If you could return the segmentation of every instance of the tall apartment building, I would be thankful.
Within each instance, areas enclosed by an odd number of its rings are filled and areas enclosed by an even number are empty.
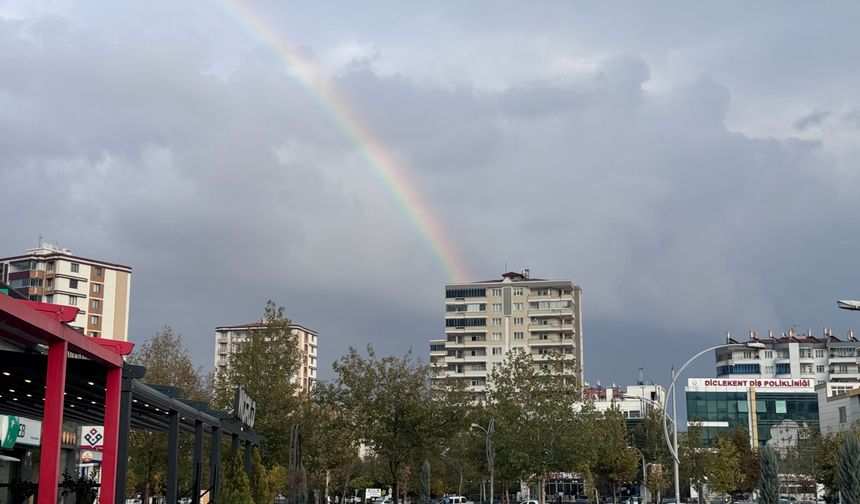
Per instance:
[[[566,280],[549,280],[530,278],[528,269],[520,273],[509,272],[503,274],[501,279],[459,284],[445,285],[445,339],[430,340],[430,360],[435,384],[457,379],[464,382],[467,390],[479,401],[486,397],[488,380],[494,366],[502,362],[509,351],[516,349],[533,354],[536,367],[546,366],[551,353],[557,353],[574,363],[574,378],[579,387],[583,385],[583,360],[581,302],[581,288]]]
[[[292,379],[293,383],[299,384],[303,392],[309,393],[317,379],[317,345],[318,333],[301,325],[291,324],[291,333],[296,336],[296,340],[300,353],[300,362],[299,367]],[[215,327],[215,371],[225,371],[229,363],[229,357],[241,343],[247,339],[252,331],[259,331],[266,327],[265,322],[255,322],[241,325]]]
[[[829,328],[825,328],[821,337],[816,337],[810,334],[797,334],[792,330],[776,338],[770,331],[767,338],[759,338],[756,332],[750,332],[750,339],[763,344],[764,348],[757,349],[740,347],[720,349],[716,353],[716,377],[731,377],[765,379],[810,379],[815,384],[834,382],[860,382],[860,342],[854,336],[853,331],[849,331],[844,340],[834,336]],[[727,336],[727,343],[736,343],[736,341]]]
[[[128,327],[131,267],[77,256],[67,249],[63,249],[42,241],[40,247],[26,250],[25,254],[0,259],[0,279],[12,288],[34,301],[78,307],[79,311],[77,318],[69,324],[89,336],[126,341],[128,337]]]

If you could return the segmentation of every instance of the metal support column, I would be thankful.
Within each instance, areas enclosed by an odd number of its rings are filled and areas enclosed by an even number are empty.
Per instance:
[[[123,373],[120,403],[119,430],[119,441],[117,453],[117,475],[115,489],[115,499],[114,504],[125,504],[125,497],[127,488],[128,466],[128,453],[131,429],[132,394],[131,389],[133,379],[143,377],[144,368],[127,364],[123,368]],[[105,500],[103,504],[111,504]]]
[[[251,478],[251,471],[252,449],[252,445],[250,441],[245,441],[244,452],[244,468],[247,475]]]
[[[201,491],[202,466],[203,422],[200,420],[195,420],[195,436],[194,441],[193,464],[194,471],[193,478],[193,495],[191,496],[192,504],[199,504]]]
[[[122,386],[122,367],[108,369],[106,379],[104,425],[103,456],[101,467],[101,485],[99,498],[101,502],[110,503],[115,502],[116,498],[115,493],[116,489],[118,446],[120,442],[119,432],[121,392]]]
[[[239,438],[238,434],[232,434],[231,437],[231,455],[234,459],[238,452],[239,446]]]
[[[58,495],[59,465],[63,418],[64,398],[68,344],[64,341],[49,344],[47,363],[46,383],[44,411],[41,436],[41,451],[38,494],[38,504],[56,504]]]
[[[178,500],[178,465],[179,443],[179,413],[176,411],[170,411],[169,416],[168,445],[167,476],[166,501],[169,504],[177,504]]]
[[[210,504],[216,504],[220,469],[221,428],[220,426],[215,426],[212,428],[210,452],[210,479],[209,500]]]

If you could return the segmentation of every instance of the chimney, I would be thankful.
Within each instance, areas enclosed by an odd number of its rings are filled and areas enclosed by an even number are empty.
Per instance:
[[[525,268],[523,271],[523,276],[527,279],[531,278],[530,277],[530,270],[529,268]]]
[[[730,332],[731,331],[726,331],[725,335],[726,343],[727,345],[730,341],[730,337],[731,339]]]
[[[771,339],[773,338],[773,332],[770,328],[768,331],[768,338]]]

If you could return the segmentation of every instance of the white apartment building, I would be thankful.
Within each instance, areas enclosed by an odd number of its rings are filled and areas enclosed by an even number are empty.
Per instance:
[[[502,362],[509,351],[515,350],[532,353],[537,367],[547,366],[551,353],[557,353],[574,363],[574,378],[580,388],[583,382],[583,349],[582,345],[581,288],[566,280],[548,280],[531,278],[527,269],[520,273],[509,272],[502,275],[502,279],[469,283],[445,285],[445,338],[430,340],[430,359],[434,383],[442,383],[452,380],[464,381],[466,388],[476,400],[483,400],[486,396],[488,381],[494,366]]]
[[[300,351],[300,362],[299,367],[292,379],[293,383],[299,384],[303,392],[309,393],[317,379],[317,344],[318,334],[314,331],[300,325],[292,324],[290,327]],[[266,326],[265,322],[261,321],[240,325],[215,327],[215,358],[214,362],[216,371],[225,371],[229,363],[229,357],[236,347],[249,337],[252,331],[264,329]]]
[[[0,279],[12,288],[33,301],[77,307],[79,311],[75,320],[69,324],[88,336],[127,341],[129,308],[131,267],[77,256],[67,249],[63,249],[43,241],[40,247],[28,250],[22,255],[0,258]]]
[[[594,386],[586,387],[583,392],[583,398],[591,402],[597,412],[604,412],[613,408],[617,409],[629,420],[644,419],[651,410],[661,410],[665,400],[665,389],[660,385],[641,382],[634,385],[629,385],[623,390],[614,384],[610,387]]]
[[[860,426],[860,382],[851,383],[841,382],[839,383],[829,383],[817,385],[814,389],[818,395],[818,406],[821,435],[829,435],[855,429]]]
[[[860,342],[854,336],[853,331],[849,331],[844,340],[834,336],[829,328],[825,328],[821,337],[816,337],[810,334],[798,334],[792,330],[775,338],[770,330],[767,338],[759,338],[756,332],[750,332],[750,340],[764,344],[764,348],[747,348],[741,347],[720,349],[715,352],[716,362],[716,376],[721,378],[732,377],[747,379],[810,379],[815,384],[835,382],[860,382]],[[736,341],[727,334],[727,343],[746,343]]]

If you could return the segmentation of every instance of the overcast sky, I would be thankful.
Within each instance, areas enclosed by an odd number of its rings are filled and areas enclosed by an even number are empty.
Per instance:
[[[350,345],[373,344],[381,353],[428,355],[428,340],[442,334],[445,273],[427,244],[355,148],[254,30],[235,15],[239,4],[261,16],[315,67],[316,83],[342,97],[399,163],[455,245],[451,253],[466,264],[472,281],[527,267],[537,277],[570,279],[582,286],[587,381],[632,383],[641,365],[649,379],[666,383],[670,366],[732,334],[832,327],[839,337],[860,324],[860,316],[835,309],[837,297],[859,297],[860,95],[860,4],[853,2],[354,2],[168,1],[88,2],[0,0],[0,184],[5,212],[1,255],[14,255],[36,245],[39,235],[78,254],[133,266],[130,329],[132,342],[142,343],[164,324],[183,335],[198,364],[212,368],[214,326],[258,320],[268,298],[284,306],[292,320],[320,332],[320,378],[332,377],[330,365]],[[691,374],[713,376],[713,360],[706,357]]]

